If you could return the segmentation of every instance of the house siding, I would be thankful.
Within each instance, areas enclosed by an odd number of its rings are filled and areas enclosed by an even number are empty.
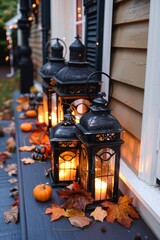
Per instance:
[[[121,153],[122,157],[129,167],[137,174],[139,166],[140,147],[141,131],[142,124],[143,104],[146,67],[147,47],[148,33],[150,0],[144,0],[141,1],[137,0],[115,0],[113,7],[112,41],[111,46],[111,78],[113,82],[113,90],[112,99],[110,105],[113,114],[119,121],[122,127],[125,131],[122,135],[124,142]]]
[[[33,15],[33,21],[31,26],[30,35],[30,46],[32,49],[32,58],[34,69],[34,80],[40,80],[41,78],[39,74],[39,71],[42,66],[42,38],[41,21],[41,14],[40,5],[39,8],[38,20],[37,24]]]

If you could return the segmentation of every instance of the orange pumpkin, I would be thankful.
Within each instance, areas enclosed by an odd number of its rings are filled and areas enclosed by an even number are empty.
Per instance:
[[[51,198],[52,194],[52,187],[46,184],[40,184],[36,186],[35,187],[33,190],[33,194],[36,200],[43,202],[47,201]]]
[[[34,110],[27,110],[26,112],[26,116],[32,118],[37,116],[37,114],[36,110],[32,109]]]
[[[27,122],[23,122],[25,123],[21,123],[20,128],[22,131],[27,132],[31,131],[32,129],[32,124]]]

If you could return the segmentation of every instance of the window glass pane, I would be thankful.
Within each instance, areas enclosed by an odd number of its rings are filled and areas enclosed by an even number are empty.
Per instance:
[[[77,8],[76,15],[76,21],[81,21],[82,19],[82,0],[77,0],[76,3],[77,5],[76,10]]]
[[[82,37],[82,24],[83,23],[79,24],[76,26],[76,30],[77,36],[78,34],[81,39]]]

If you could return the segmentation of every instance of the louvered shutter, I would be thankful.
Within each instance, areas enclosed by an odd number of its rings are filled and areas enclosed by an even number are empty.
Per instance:
[[[86,60],[91,64],[89,65],[95,69],[93,70],[97,70],[101,71],[102,69],[102,58],[103,40],[103,36],[104,16],[104,0],[83,0],[83,4],[85,8],[85,18],[86,22],[85,29],[85,36],[86,56]]]

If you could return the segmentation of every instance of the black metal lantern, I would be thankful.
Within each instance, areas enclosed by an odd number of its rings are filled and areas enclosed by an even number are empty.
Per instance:
[[[82,143],[80,153],[79,176],[81,186],[87,191],[92,193],[93,198],[97,201],[112,200],[116,202],[118,197],[118,182],[119,176],[120,154],[120,147],[123,142],[120,138],[120,134],[122,130],[118,121],[110,114],[110,110],[107,106],[107,101],[104,99],[105,93],[101,93],[98,98],[94,99],[93,103],[90,107],[90,111],[80,118],[80,123],[76,125],[79,131],[78,136]]]
[[[44,114],[44,118],[46,125],[50,127],[55,125],[56,123],[57,125],[57,117],[56,102],[56,98],[55,87],[56,83],[54,79],[55,74],[62,68],[65,66],[65,60],[63,56],[63,47],[60,43],[60,41],[63,42],[64,46],[66,47],[65,43],[60,39],[56,38],[54,38],[50,40],[56,40],[56,43],[52,45],[51,50],[51,57],[48,58],[49,62],[42,66],[42,67],[39,72],[40,75],[43,79],[42,88],[43,86],[43,94]]]
[[[96,97],[98,92],[100,91],[101,79],[93,77],[88,82],[88,78],[94,71],[89,67],[89,63],[85,61],[85,47],[80,40],[78,35],[75,41],[69,46],[70,52],[70,59],[66,66],[56,73],[55,78],[57,84],[56,88],[57,98],[57,117],[59,123],[63,118],[63,114],[68,107],[72,108],[72,112],[75,117],[77,123],[82,115],[88,111],[88,107],[91,103],[89,98],[93,99]]]
[[[62,187],[67,185],[71,182],[76,181],[78,180],[78,176],[79,156],[79,150],[80,142],[78,138],[77,137],[77,129],[75,126],[74,116],[71,114],[71,110],[69,109],[68,109],[63,121],[54,127],[50,129],[50,139],[52,150],[52,156],[51,165],[53,180],[53,187],[59,186]]]

